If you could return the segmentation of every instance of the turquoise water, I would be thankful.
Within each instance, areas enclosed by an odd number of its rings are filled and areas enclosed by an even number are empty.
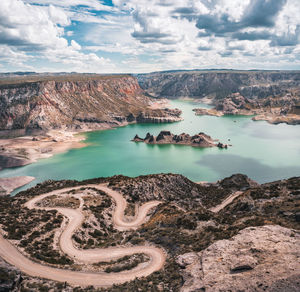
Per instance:
[[[260,183],[300,175],[300,126],[293,126],[284,124],[272,125],[263,121],[253,122],[250,117],[242,116],[226,116],[222,117],[202,116],[195,116],[191,109],[204,104],[176,100],[171,102],[174,107],[180,108],[183,112],[184,121],[170,124],[136,124],[110,130],[85,133],[89,146],[79,149],[73,149],[69,151],[27,166],[11,169],[7,169],[0,172],[0,177],[29,175],[37,178],[30,186],[47,179],[76,179],[80,180],[89,178],[121,174],[129,176],[165,172],[180,173],[195,181],[215,181],[235,173],[244,173]],[[204,132],[225,143],[230,143],[234,145],[228,149],[208,148],[204,149],[179,145],[149,145],[142,143],[136,143],[129,141],[137,134],[143,138],[147,132],[157,135],[162,130],[169,130],[176,134],[184,132],[191,134]]]

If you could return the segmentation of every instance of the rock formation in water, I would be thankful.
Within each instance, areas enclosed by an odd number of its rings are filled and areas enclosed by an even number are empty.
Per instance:
[[[145,138],[141,138],[137,135],[134,137],[132,141],[137,142],[143,142],[149,144],[168,144],[185,145],[197,147],[214,147],[216,146],[220,148],[227,148],[228,146],[227,144],[219,143],[221,142],[217,143],[211,137],[202,132],[193,136],[191,136],[188,134],[184,133],[177,135],[173,134],[169,131],[161,131],[158,136],[154,136],[149,133],[148,132]]]
[[[152,99],[146,96],[134,77],[127,75],[115,75],[111,76],[91,75],[78,75],[52,76],[37,76],[34,78],[24,78],[20,79],[16,78],[0,80],[0,130],[11,130],[24,129],[27,133],[36,130],[46,131],[50,129],[64,128],[77,130],[100,129],[105,125],[117,126],[122,123],[135,122],[171,122],[180,120],[180,111],[169,109],[155,109],[151,107],[154,102]]]

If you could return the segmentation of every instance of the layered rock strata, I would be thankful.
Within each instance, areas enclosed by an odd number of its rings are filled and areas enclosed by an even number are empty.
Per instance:
[[[151,107],[154,102],[152,99],[146,96],[135,78],[130,76],[100,76],[83,79],[80,75],[75,78],[70,78],[68,75],[63,78],[56,79],[52,78],[21,83],[14,80],[5,82],[3,80],[0,85],[0,130],[16,130],[25,129],[25,133],[36,131],[47,131],[51,129],[65,128],[78,130],[97,129],[105,128],[105,125],[117,126],[121,123],[136,122],[147,122],[151,121],[162,122],[172,122],[180,119],[180,110],[164,109],[166,108],[154,109]]]

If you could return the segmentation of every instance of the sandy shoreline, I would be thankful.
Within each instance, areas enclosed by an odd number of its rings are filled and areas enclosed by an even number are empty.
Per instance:
[[[48,158],[56,154],[65,152],[70,149],[77,148],[81,148],[87,146],[87,144],[82,142],[85,140],[84,135],[80,135],[79,133],[60,130],[51,130],[45,135],[35,137],[31,136],[26,136],[15,138],[4,139],[0,139],[0,169],[3,168],[15,167],[30,164],[44,158]]]

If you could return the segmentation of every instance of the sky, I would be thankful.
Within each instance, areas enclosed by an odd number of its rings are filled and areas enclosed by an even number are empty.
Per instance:
[[[238,69],[300,69],[300,0],[127,0],[0,0],[0,72],[23,71],[50,72],[138,73],[142,73],[165,70],[192,69],[215,69],[219,68]]]

